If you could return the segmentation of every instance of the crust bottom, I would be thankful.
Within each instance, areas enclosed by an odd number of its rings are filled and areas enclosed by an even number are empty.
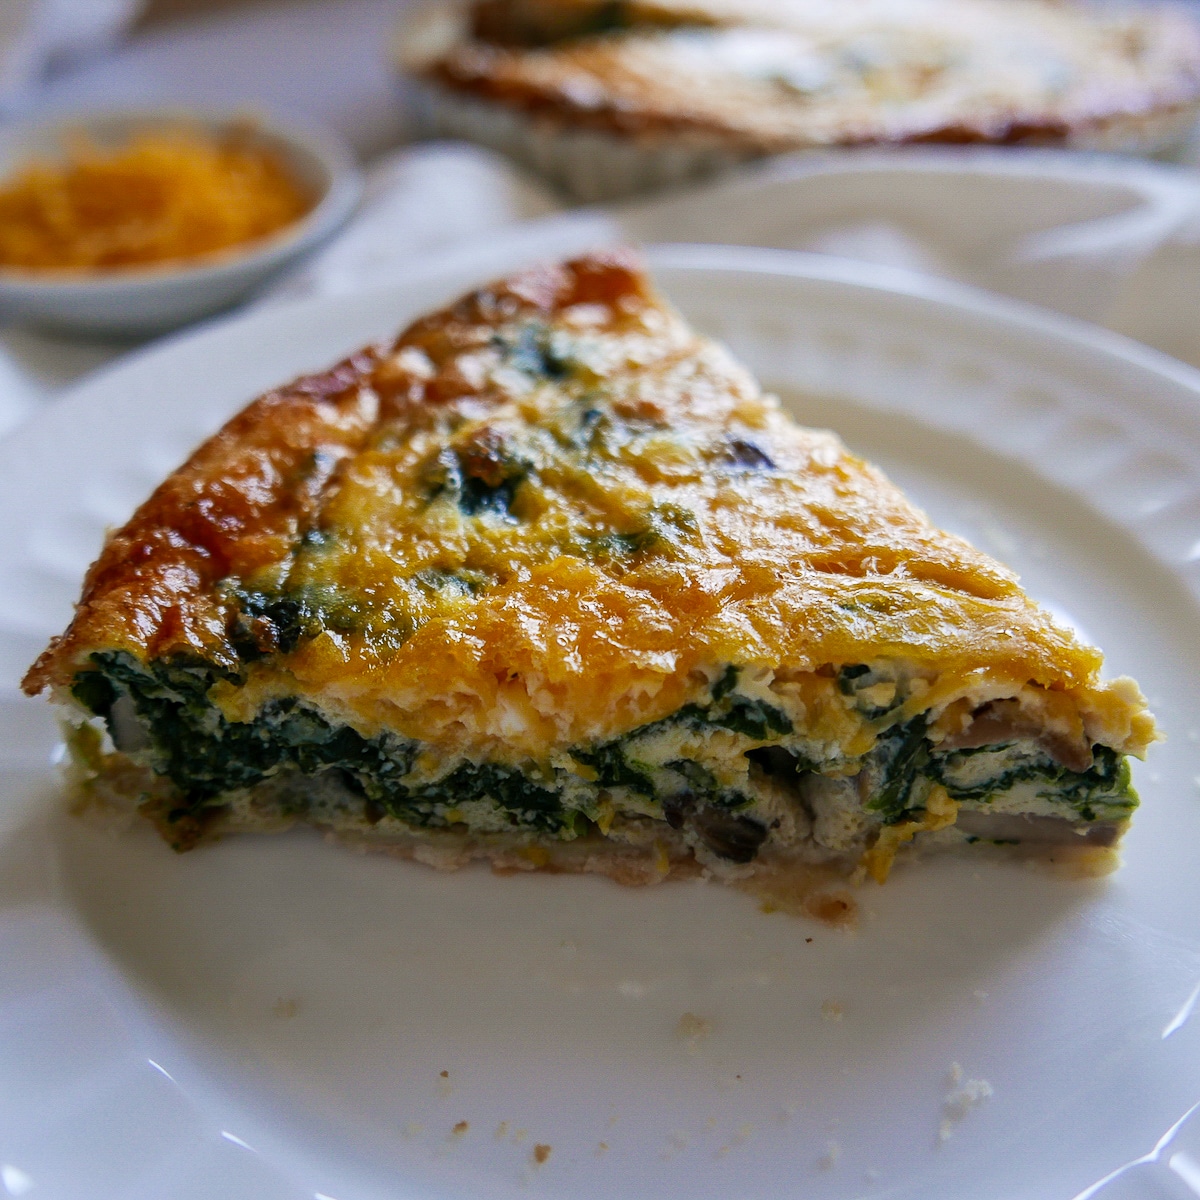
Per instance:
[[[857,855],[835,855],[812,844],[769,850],[749,864],[734,864],[697,850],[681,833],[658,821],[628,821],[605,837],[595,835],[569,840],[514,833],[478,834],[459,829],[419,829],[394,821],[372,822],[352,810],[331,821],[281,813],[276,795],[268,784],[240,795],[234,803],[213,812],[203,829],[181,844],[178,831],[167,819],[174,795],[170,784],[120,753],[107,755],[99,770],[72,770],[72,811],[92,823],[119,833],[144,817],[177,849],[218,840],[226,835],[279,833],[308,824],[330,841],[361,853],[376,852],[450,872],[483,861],[499,874],[530,872],[601,875],[623,886],[649,886],[670,880],[711,879],[754,895],[765,912],[782,911],[846,928],[857,923],[858,906],[851,887],[863,881]],[[1019,846],[971,846],[970,854],[1038,862],[1068,878],[1105,876],[1120,864],[1116,849],[1080,841],[1076,844],[1031,844]],[[964,849],[967,843],[952,830],[922,835],[899,852],[901,862],[933,852]]]
[[[308,824],[328,840],[358,852],[376,852],[450,872],[483,861],[499,874],[530,872],[601,875],[623,886],[650,886],[670,880],[713,879],[756,895],[764,911],[787,911],[843,927],[857,920],[857,905],[847,886],[857,859],[802,846],[796,853],[765,856],[748,865],[730,864],[714,857],[701,861],[679,832],[660,822],[625,823],[617,837],[587,836],[570,841],[520,834],[472,834],[456,830],[414,829],[393,821],[372,823],[352,812],[339,821],[314,820],[279,813],[270,786],[245,794],[235,803],[216,811],[192,844],[214,842],[228,835],[279,833]],[[120,753],[107,756],[100,771],[74,772],[71,778],[71,806],[76,815],[111,831],[122,832],[142,818],[149,820],[170,844],[180,845],[165,817],[171,803],[171,785]]]

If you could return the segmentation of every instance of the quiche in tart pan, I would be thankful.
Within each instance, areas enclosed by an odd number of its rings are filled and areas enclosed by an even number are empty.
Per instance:
[[[678,182],[762,156],[815,148],[922,143],[1037,144],[1151,154],[1179,148],[1194,123],[1200,91],[1200,29],[1183,8],[1098,8],[1069,0],[583,0],[479,0],[465,6],[446,0],[411,18],[399,35],[398,60],[415,82],[417,109],[426,131],[483,142],[533,166],[580,200],[610,199]]]
[[[998,842],[1104,871],[1137,803],[1127,762],[1157,736],[1134,681],[1100,679],[1101,656],[1027,598],[1008,569],[930,523],[879,471],[849,453],[833,434],[799,427],[725,350],[697,334],[659,298],[631,255],[615,251],[515,275],[417,322],[397,338],[260,397],[196,451],[109,540],[87,576],[73,622],[27,673],[26,691],[48,691],[72,716],[71,746],[82,803],[104,813],[142,813],[180,851],[227,832],[276,830],[307,822],[341,839],[450,868],[481,858],[502,869],[586,870],[636,884],[705,871],[729,881],[799,878],[812,871],[886,878],[896,852],[915,845],[973,848]]]

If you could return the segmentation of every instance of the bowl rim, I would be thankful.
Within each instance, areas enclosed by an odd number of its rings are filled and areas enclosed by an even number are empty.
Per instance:
[[[278,116],[269,110],[249,105],[233,107],[128,105],[102,109],[67,109],[0,129],[0,148],[14,151],[12,158],[19,163],[21,148],[38,139],[75,130],[87,131],[127,123],[196,125],[211,128],[250,128],[318,162],[328,175],[328,183],[314,206],[297,220],[263,237],[186,259],[97,270],[82,268],[50,268],[33,270],[0,265],[0,291],[10,294],[121,291],[167,285],[215,282],[252,268],[268,270],[333,232],[356,207],[363,191],[363,178],[354,155],[346,143],[328,128]]]

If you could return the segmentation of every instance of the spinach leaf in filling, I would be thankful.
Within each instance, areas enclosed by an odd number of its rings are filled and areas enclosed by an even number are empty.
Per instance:
[[[906,724],[895,727],[879,737],[876,750],[883,768],[882,782],[866,806],[879,813],[884,824],[894,824],[904,819],[909,812],[922,807],[928,779],[925,773],[930,757],[930,745],[926,738],[927,723],[924,716],[919,716]]]
[[[1106,746],[1094,745],[1092,766],[1082,773],[1069,770],[1033,747],[1015,744],[956,751],[944,756],[933,756],[928,770],[955,800],[987,803],[994,796],[1024,783],[1034,784],[1038,798],[1061,804],[1074,811],[1077,818],[1087,822],[1126,816],[1138,806],[1138,795],[1131,785],[1131,773],[1127,757]],[[970,763],[983,754],[997,759],[994,775],[979,781],[969,769]]]
[[[102,652],[91,656],[98,669],[78,676],[73,691],[78,700],[111,723],[112,708],[120,696],[128,696],[148,736],[153,769],[171,779],[182,793],[185,813],[203,807],[229,791],[253,786],[289,767],[308,775],[332,769],[343,771],[351,788],[389,807],[405,793],[400,780],[409,773],[416,745],[388,732],[368,740],[348,726],[332,726],[324,717],[291,698],[268,703],[252,723],[229,722],[208,699],[208,691],[222,674],[208,664],[182,660],[144,665],[123,652]]]
[[[492,804],[513,827],[570,838],[592,828],[577,799],[567,806],[555,775],[505,764],[460,762],[438,781],[417,783],[409,776],[420,745],[389,732],[368,739],[347,725],[336,725],[295,697],[268,702],[251,722],[229,722],[208,698],[217,680],[240,681],[238,676],[202,661],[181,659],[143,664],[124,652],[94,653],[94,668],[78,674],[71,690],[81,705],[106,720],[119,742],[118,704],[130,704],[148,740],[148,763],[178,787],[181,804],[166,817],[171,822],[220,804],[226,793],[252,787],[284,772],[312,776],[332,773],[349,793],[363,798],[369,820],[387,813],[412,824],[441,827],[462,818],[452,810],[471,801]],[[735,861],[750,861],[767,835],[765,826],[744,813],[755,801],[740,790],[721,787],[711,769],[689,759],[674,759],[656,767],[639,760],[639,745],[681,723],[694,730],[727,729],[761,744],[746,755],[781,783],[799,789],[805,773],[821,768],[781,744],[794,727],[782,709],[737,692],[738,669],[730,666],[711,688],[708,704],[687,704],[669,716],[605,743],[574,748],[571,756],[594,769],[597,788],[621,788],[662,806],[663,819],[677,829],[686,823],[716,852]],[[882,732],[866,765],[880,777],[868,807],[889,825],[922,810],[930,786],[939,782],[955,800],[982,803],[1018,785],[1032,783],[1037,797],[1063,805],[1086,823],[1126,815],[1138,804],[1124,756],[1098,745],[1090,769],[1075,773],[1054,762],[1031,742],[938,754],[928,740],[925,716]],[[309,618],[302,607],[292,610],[247,600],[246,611],[271,622],[283,636]],[[852,689],[864,673],[847,671],[843,690]]]
[[[661,720],[635,729],[617,739],[591,747],[578,747],[572,750],[572,757],[597,771],[597,782],[604,787],[625,787],[649,798],[656,798],[656,791],[649,768],[637,761],[637,742],[674,725],[685,724],[694,729],[723,728],[758,741],[773,741],[793,731],[792,723],[783,711],[760,700],[734,692],[739,674],[737,667],[729,666],[710,691],[711,701],[708,705],[688,704]],[[701,765],[692,763],[689,781],[697,791],[716,791],[699,786],[700,773],[712,777]],[[668,768],[686,776],[679,762],[671,762]],[[738,803],[750,803],[744,796]]]

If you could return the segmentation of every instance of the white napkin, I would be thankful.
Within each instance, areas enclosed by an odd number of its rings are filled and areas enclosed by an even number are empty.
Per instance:
[[[47,68],[108,47],[114,42],[142,8],[145,0],[0,0],[0,114],[21,107]]]

